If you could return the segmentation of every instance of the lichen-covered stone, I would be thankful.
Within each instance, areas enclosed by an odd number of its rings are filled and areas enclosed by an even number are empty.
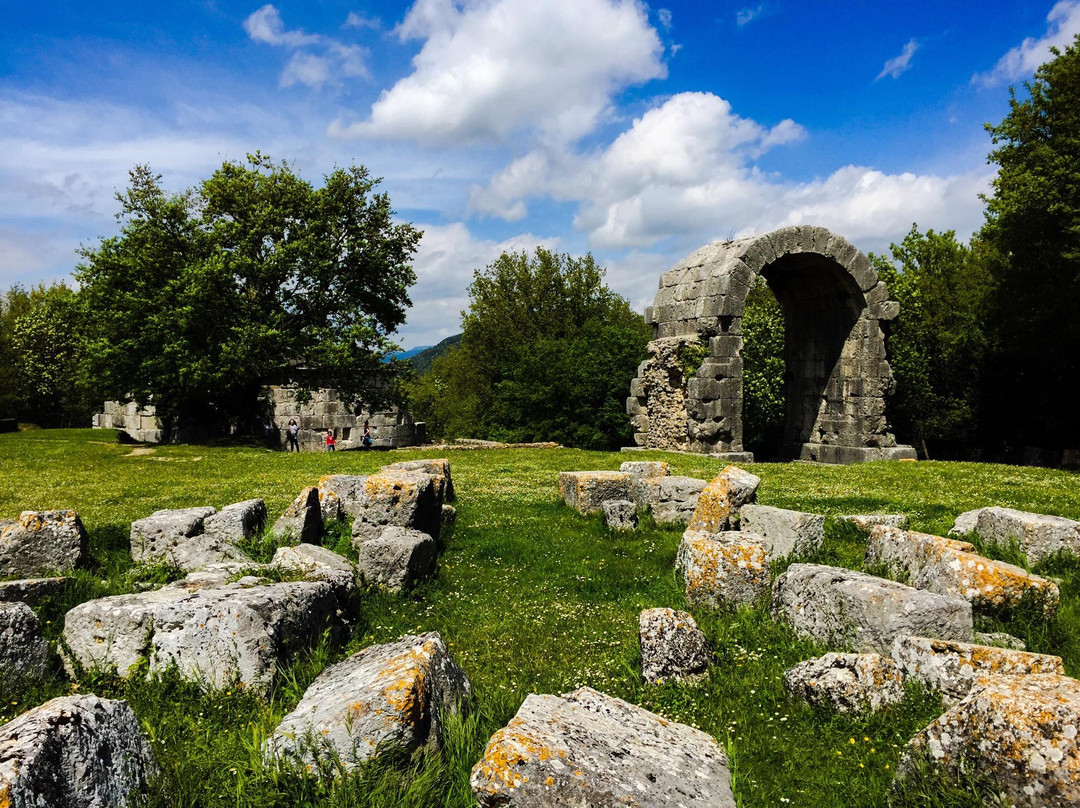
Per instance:
[[[208,535],[203,532],[206,519],[217,512],[212,506],[190,508],[159,510],[149,516],[132,523],[130,531],[130,543],[132,558],[137,563],[148,564],[159,563],[172,564],[188,571],[200,569],[215,563],[234,561],[243,562],[251,559],[235,545],[232,539],[227,540],[218,535]]]
[[[14,602],[19,601],[32,605],[36,603],[43,598],[57,595],[62,592],[68,580],[68,577],[50,577],[46,578],[30,578],[4,581],[0,581],[0,602]]]
[[[94,695],[78,695],[56,698],[26,712],[0,727],[0,806],[15,808],[122,808],[140,803],[146,793],[148,780],[158,772],[149,744],[127,702],[102,699]]]
[[[1065,674],[1061,657],[989,646],[911,636],[904,636],[895,638],[890,654],[907,675],[919,680],[929,687],[940,692],[948,705],[965,697],[980,677],[987,675],[1022,675],[1044,673]]]
[[[236,543],[255,537],[264,529],[267,519],[267,510],[264,502],[260,497],[226,505],[219,511],[206,517],[203,524],[204,535],[218,538],[225,542]]]
[[[1056,674],[1023,676],[987,676],[962,700],[917,734],[909,744],[896,776],[903,778],[909,773],[917,755],[926,754],[932,765],[955,777],[961,765],[974,775],[988,777],[998,785],[1016,808],[1077,808],[1080,804],[1080,743],[1077,738],[1080,718],[1080,681]]]
[[[639,640],[642,658],[643,675],[646,682],[657,684],[671,679],[689,681],[703,678],[714,657],[712,648],[690,614],[668,608],[655,608],[642,611],[639,617]]]
[[[764,540],[751,534],[735,531],[716,534],[686,530],[677,552],[676,567],[682,578],[688,603],[713,608],[756,603],[769,589],[770,576],[768,547]]]
[[[981,508],[962,513],[955,519],[953,527],[949,531],[949,536],[959,537],[964,536],[975,531],[977,526],[979,516],[982,510]]]
[[[306,486],[298,495],[274,524],[271,533],[281,541],[297,541],[301,543],[320,544],[323,526],[322,508],[319,497],[319,489],[315,486]]]
[[[633,530],[638,526],[637,509],[636,504],[629,500],[609,500],[602,503],[603,518],[606,527],[615,531],[624,532]]]
[[[1056,613],[1060,597],[1057,585],[1014,565],[985,558],[975,553],[972,544],[958,540],[884,526],[872,528],[866,551],[867,563],[886,565],[892,575],[906,575],[909,585],[937,593],[962,597],[971,602],[975,612],[1004,613],[1024,602],[1038,606],[1048,618]]]
[[[1027,650],[1026,643],[1021,639],[1005,632],[974,632],[974,640],[976,644],[1022,651]]]
[[[767,542],[771,558],[785,558],[791,554],[804,555],[818,549],[824,540],[824,516],[768,506],[745,504],[740,510],[740,529],[761,537]]]
[[[411,471],[418,471],[429,474],[437,478],[437,484],[441,489],[441,495],[444,502],[451,502],[455,500],[456,496],[452,478],[450,464],[447,459],[418,459],[420,460],[402,461],[383,466],[384,469]]]
[[[703,480],[682,476],[658,476],[654,477],[635,477],[632,483],[632,499],[640,506],[650,508],[653,520],[658,525],[687,525],[691,520],[701,492],[708,484]]]
[[[388,468],[366,478],[360,502],[355,511],[352,532],[353,545],[359,548],[366,541],[380,537],[385,527],[391,526],[409,528],[423,532],[438,540],[442,515],[442,487],[433,475],[424,472]]]
[[[566,504],[584,514],[594,513],[600,510],[604,501],[633,499],[632,490],[633,476],[627,472],[617,471],[571,471],[558,473],[558,484],[560,496]]]
[[[1025,512],[1009,508],[987,507],[979,511],[975,530],[985,542],[1004,545],[1014,540],[1018,542],[1029,563],[1033,565],[1058,552],[1066,551],[1080,557],[1080,522],[1058,516]]]
[[[115,670],[122,678],[131,675],[132,668],[148,657],[147,674],[160,673],[175,665],[182,676],[209,687],[224,688],[237,682],[260,691],[268,687],[278,667],[296,652],[317,642],[327,628],[336,628],[340,589],[328,581],[301,581],[264,584],[250,578],[227,584],[207,580],[205,587],[193,581],[182,581],[148,592],[104,598],[81,603],[65,615],[64,639],[72,657],[66,660],[70,668],[76,662],[86,669]]]
[[[531,808],[614,808],[618,806],[693,806],[697,808],[735,808],[726,756],[721,746],[707,733],[665,719],[641,708],[585,687],[563,696],[530,694],[509,724],[491,737],[481,761],[474,767],[470,781],[480,808],[510,807]]]
[[[670,468],[669,464],[663,461],[626,461],[621,464],[619,471],[628,473],[637,478],[655,478],[670,476]]]
[[[772,614],[790,623],[797,633],[836,647],[887,654],[895,637],[905,635],[927,636],[966,641],[972,638],[972,604],[961,598],[920,590],[889,580],[850,570],[814,564],[793,564],[773,583]]]
[[[0,667],[5,685],[35,680],[45,675],[53,664],[53,655],[42,634],[39,622],[35,614],[24,602],[0,603]]]
[[[805,661],[784,672],[784,686],[791,697],[818,706],[827,707],[841,713],[873,712],[903,700],[905,694],[903,674],[894,660],[877,654],[828,653],[821,657]]]
[[[379,538],[366,541],[360,546],[359,569],[365,583],[378,586],[393,592],[401,591],[434,571],[436,552],[435,543],[430,535],[410,528],[393,526],[384,528]]]
[[[265,745],[268,755],[311,766],[321,759],[337,759],[348,772],[359,764],[387,753],[412,751],[424,745],[438,751],[442,746],[443,726],[447,716],[467,707],[472,688],[466,676],[453,660],[438,632],[404,637],[396,642],[369,647],[326,669],[311,684],[295,709],[283,719]]]
[[[735,466],[728,466],[706,485],[700,494],[693,514],[688,526],[688,530],[715,533],[730,530],[733,526],[733,521],[742,506],[753,501],[760,482],[760,478]]]
[[[905,514],[855,514],[839,516],[839,520],[851,524],[863,533],[868,533],[875,527],[880,525],[905,529],[909,527],[909,517]]]
[[[88,536],[75,510],[48,510],[44,511],[23,511],[19,518],[0,527],[0,577],[32,577],[58,573],[67,573],[84,564],[88,556]]]
[[[351,591],[354,585],[355,569],[348,559],[324,547],[308,544],[278,547],[271,562],[271,566],[301,573],[306,580],[324,580],[333,582]]]
[[[361,504],[366,476],[337,474],[321,476],[318,484],[320,507],[325,524],[346,515],[354,517]]]

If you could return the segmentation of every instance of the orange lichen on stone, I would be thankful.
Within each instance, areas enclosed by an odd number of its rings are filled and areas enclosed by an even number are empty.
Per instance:
[[[700,493],[697,504],[687,530],[710,532],[719,532],[727,529],[740,507],[753,499],[759,479],[735,466],[727,466]]]
[[[767,586],[769,581],[769,553],[764,543],[747,537],[744,541],[737,538],[719,538],[719,536],[738,537],[738,534],[712,534],[687,531],[680,546],[677,562],[684,578],[686,595],[689,602],[702,603],[715,607],[724,602],[743,602],[753,599],[757,591]]]
[[[484,756],[473,770],[474,783],[478,774],[484,778],[482,788],[492,795],[502,789],[512,789],[528,779],[514,770],[518,766],[533,761],[566,760],[568,753],[566,749],[552,747],[540,742],[532,736],[520,730],[524,722],[515,716],[506,726],[495,733],[486,747]],[[548,777],[544,781],[549,786],[554,784],[554,778]]]
[[[383,689],[382,694],[391,708],[410,723],[416,723],[420,719],[424,704],[427,684],[427,664],[433,657],[437,649],[437,644],[429,639],[419,649],[413,648],[388,660],[384,665],[382,678],[388,679],[391,683]]]

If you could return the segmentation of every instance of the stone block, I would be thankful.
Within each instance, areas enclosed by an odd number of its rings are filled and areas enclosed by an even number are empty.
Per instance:
[[[42,634],[38,619],[29,606],[22,602],[1,602],[0,607],[0,669],[3,673],[4,684],[9,686],[18,683],[36,682],[45,676],[52,666],[53,655]]]
[[[751,534],[740,532],[710,533],[686,530],[676,555],[676,568],[684,583],[687,603],[715,608],[755,603],[768,592],[770,576],[768,548],[764,540]]]
[[[75,695],[56,698],[26,712],[0,727],[0,804],[14,808],[122,808],[142,804],[147,793],[147,783],[158,772],[149,744],[127,702],[102,699],[94,695]]]
[[[264,501],[259,498],[255,498],[225,506],[219,512],[209,515],[204,521],[204,533],[226,542],[235,543],[253,538],[264,529],[267,518],[267,511]]]
[[[559,494],[566,504],[584,514],[594,513],[600,510],[604,501],[614,499],[632,499],[632,482],[634,478],[630,473],[619,471],[572,471],[558,473]]]
[[[473,769],[470,782],[480,808],[558,808],[562,806],[694,806],[698,808],[735,808],[726,756],[720,744],[704,732],[660,717],[642,708],[586,687],[561,696],[530,694],[508,726],[492,735],[481,761]]]
[[[637,478],[655,478],[670,476],[670,467],[668,463],[661,461],[627,461],[620,464],[620,472],[628,473]]]
[[[0,577],[30,577],[69,572],[84,564],[88,556],[88,536],[77,513],[73,510],[49,510],[45,511],[23,511],[17,521],[0,524]]]
[[[449,461],[445,459],[423,459],[419,460],[403,461],[384,466],[383,470],[392,469],[410,471],[417,471],[429,474],[435,477],[437,483],[442,489],[441,496],[445,502],[452,502],[455,498],[455,494]]]
[[[197,570],[216,563],[232,561],[245,562],[251,559],[230,541],[213,534],[204,534],[205,520],[217,512],[212,506],[161,510],[132,523],[130,531],[130,546],[133,560],[140,564],[162,563],[175,565],[187,571]]]
[[[712,648],[690,614],[668,608],[655,608],[642,611],[639,617],[639,640],[642,658],[642,668],[645,681],[651,684],[658,684],[668,680],[694,681],[705,677],[709,664],[715,659]]]
[[[410,753],[424,746],[436,751],[441,750],[443,727],[448,716],[467,706],[472,687],[466,676],[454,662],[438,632],[408,636],[391,643],[368,647],[325,669],[308,688],[294,710],[285,716],[265,745],[266,756],[311,766],[320,761],[339,761],[345,771],[389,753]]]
[[[607,500],[602,503],[602,509],[605,526],[612,530],[623,532],[635,530],[638,524],[637,505],[631,500]]]
[[[365,583],[381,587],[393,592],[401,591],[434,571],[436,552],[434,539],[430,535],[414,529],[396,526],[384,527],[379,537],[365,541],[360,547],[359,568]]]
[[[843,713],[874,712],[882,708],[902,701],[905,695],[903,674],[894,659],[876,654],[829,653],[821,657],[805,661],[784,672],[785,689],[792,698]]]
[[[756,535],[764,539],[768,545],[771,558],[784,558],[792,554],[805,555],[820,547],[824,539],[824,516],[820,515],[754,504],[745,504],[740,510],[740,529]]]
[[[368,477],[352,475],[336,474],[321,477],[318,484],[320,500],[320,507],[324,515],[324,523],[327,516],[333,509],[331,503],[335,498],[338,502],[341,513],[354,517],[362,503],[364,486]],[[325,506],[321,503],[328,502]]]
[[[355,570],[352,563],[346,558],[326,548],[310,544],[298,544],[300,545],[280,547],[276,550],[270,565],[280,569],[302,573],[305,580],[322,580],[332,582],[344,588],[343,597],[347,597],[354,585]]]
[[[379,537],[386,526],[406,527],[426,533],[434,539],[438,539],[442,515],[442,486],[433,475],[420,471],[411,471],[396,469],[387,469],[368,477],[365,482],[361,499],[356,509],[352,532],[353,545],[359,547],[366,541]]]
[[[846,647],[856,651],[888,653],[896,636],[915,635],[963,641],[972,640],[972,605],[964,599],[915,589],[899,583],[852,570],[813,564],[794,564],[773,583],[772,613],[774,617],[786,619],[798,634],[835,647]]]
[[[48,577],[46,578],[34,578],[0,581],[0,602],[22,602],[32,606],[44,598],[56,596],[62,592],[68,580],[68,577]]]
[[[894,640],[890,653],[906,675],[941,693],[947,706],[953,704],[965,697],[983,675],[1007,675],[1011,676],[1046,673],[1065,675],[1061,657],[990,646],[912,636],[901,636]]]
[[[657,525],[688,524],[693,515],[700,494],[707,484],[704,480],[682,476],[635,478],[632,488],[633,499],[640,507],[649,507],[654,521]]]
[[[854,515],[844,515],[837,518],[841,521],[852,525],[861,532],[868,534],[874,527],[878,525],[907,529],[909,524],[909,517],[905,514],[858,514]]]
[[[323,526],[322,508],[319,498],[319,489],[315,486],[306,486],[299,494],[274,524],[271,533],[281,541],[320,544]]]
[[[1032,513],[1001,507],[990,507],[979,510],[975,530],[984,541],[996,544],[1006,544],[1015,539],[1019,544],[1029,563],[1033,565],[1058,552],[1066,551],[1080,557],[1080,522],[1057,516]]]
[[[760,478],[735,466],[729,466],[724,469],[701,491],[693,514],[688,526],[689,530],[718,533],[729,529],[740,508],[754,499]]]

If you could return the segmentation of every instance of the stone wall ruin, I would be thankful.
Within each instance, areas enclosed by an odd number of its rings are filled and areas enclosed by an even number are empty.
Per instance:
[[[885,352],[885,324],[900,312],[866,256],[844,238],[818,226],[792,226],[762,235],[703,246],[662,275],[653,305],[646,310],[646,319],[654,328],[654,338],[631,386],[626,408],[636,428],[635,441],[640,447],[710,454],[743,453],[741,325],[746,297],[757,276],[765,277],[785,316],[784,453],[791,458],[836,463],[916,457],[913,448],[897,445],[885,415],[885,396],[893,388],[893,376]],[[705,353],[696,368],[687,366],[687,358]]]

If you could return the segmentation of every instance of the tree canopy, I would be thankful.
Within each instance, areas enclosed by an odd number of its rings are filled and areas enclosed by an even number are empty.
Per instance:
[[[297,176],[289,166],[255,152],[245,163],[227,162],[196,188],[169,195],[149,167],[139,166],[130,173],[130,187],[119,194],[121,233],[82,250],[83,261],[75,272],[86,317],[90,372],[102,397],[153,403],[167,429],[190,423],[220,423],[251,416],[260,385],[287,370],[302,390],[333,386],[346,401],[383,404],[395,367],[380,360],[394,346],[388,336],[403,322],[415,276],[410,263],[421,233],[409,224],[395,223],[387,194],[374,193],[379,181],[357,166],[333,171],[319,189]]]

